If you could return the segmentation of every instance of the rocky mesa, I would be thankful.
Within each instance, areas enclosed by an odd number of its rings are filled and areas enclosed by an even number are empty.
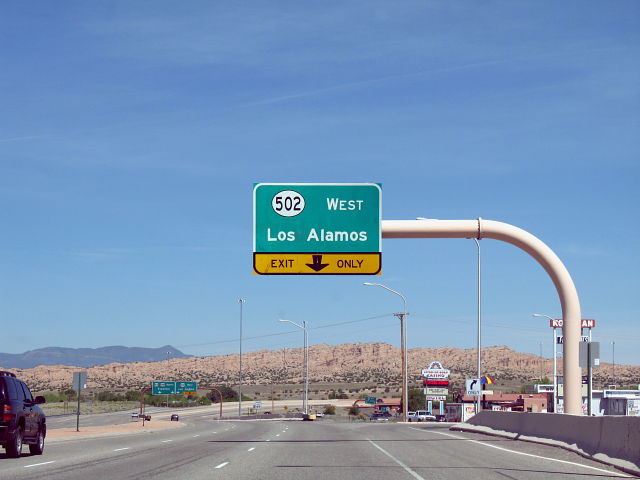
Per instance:
[[[124,391],[145,388],[154,380],[193,380],[203,386],[236,385],[238,377],[239,354],[217,356],[180,358],[152,362],[114,363],[88,368],[88,387],[92,390]],[[350,343],[333,346],[323,344],[311,346],[309,352],[311,383],[367,384],[393,387],[400,384],[401,357],[399,348],[383,343]],[[482,349],[482,372],[496,378],[496,387],[533,382],[541,376],[552,377],[553,365],[552,359],[516,352],[505,346],[493,346]],[[248,385],[293,384],[302,382],[303,350],[299,349],[261,350],[243,354],[243,382]],[[409,349],[410,384],[418,385],[421,379],[421,370],[435,360],[451,371],[452,384],[463,384],[463,379],[476,377],[476,350],[450,347]],[[58,391],[70,388],[73,371],[79,371],[79,366],[40,366],[29,369],[11,369],[26,381],[35,392]],[[640,382],[640,367],[617,365],[603,363],[594,373],[594,388],[601,388],[613,383],[615,373],[615,383],[621,386],[637,386]],[[558,359],[558,374],[562,373],[562,360]]]

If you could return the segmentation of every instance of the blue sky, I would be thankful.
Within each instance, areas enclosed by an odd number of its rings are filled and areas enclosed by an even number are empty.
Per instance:
[[[382,277],[273,277],[252,275],[252,187],[254,182],[379,182],[383,189],[383,218],[493,219],[517,225],[544,240],[563,259],[578,288],[584,317],[598,320],[593,339],[602,341],[603,361],[611,361],[611,341],[615,341],[616,363],[640,364],[639,204],[640,100],[640,4],[636,1],[598,2],[383,2],[356,2],[107,2],[6,2],[0,9],[0,317],[4,326],[2,352],[15,353],[46,346],[91,347],[118,345],[157,347],[168,343],[198,356],[237,352],[239,297],[244,297],[245,351],[298,347],[302,335],[275,319],[308,320],[311,344],[378,341],[399,345],[398,327],[391,314],[402,306],[396,296],[362,285],[366,280],[384,283],[409,297],[409,347],[475,347],[475,243],[470,240],[384,240]],[[530,317],[533,312],[559,316],[559,302],[551,281],[534,260],[510,245],[483,240],[483,343],[534,353],[551,357],[551,331],[546,321]]]

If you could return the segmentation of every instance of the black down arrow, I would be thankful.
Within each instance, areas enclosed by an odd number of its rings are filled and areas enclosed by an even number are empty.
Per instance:
[[[307,264],[306,265],[315,271],[318,272],[325,268],[325,267],[329,265],[330,264],[323,264],[322,261],[322,255],[312,255],[313,261],[313,263]]]

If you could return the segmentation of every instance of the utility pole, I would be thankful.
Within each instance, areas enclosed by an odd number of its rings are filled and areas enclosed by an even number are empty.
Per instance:
[[[364,286],[375,286],[380,287],[398,296],[400,296],[403,302],[403,312],[394,314],[396,316],[400,319],[401,334],[402,378],[402,397],[401,401],[402,405],[402,421],[407,422],[408,400],[408,375],[407,368],[408,364],[407,349],[407,334],[405,318],[408,314],[407,309],[407,300],[405,296],[399,292],[392,289],[384,285],[377,283],[364,282]]]
[[[612,341],[612,375],[613,385],[616,385],[615,368],[615,341]]]
[[[540,353],[540,381],[542,380],[543,376],[543,363],[542,348],[543,342],[541,341],[537,343],[539,343]]]

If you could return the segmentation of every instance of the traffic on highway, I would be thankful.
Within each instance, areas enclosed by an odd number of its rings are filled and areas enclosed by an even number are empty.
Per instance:
[[[143,478],[166,479],[304,479],[308,478],[339,479],[468,479],[471,470],[478,479],[531,479],[552,478],[575,479],[595,478],[602,479],[629,477],[613,468],[554,447],[449,430],[450,424],[435,422],[416,423],[340,421],[325,416],[312,422],[289,420],[218,420],[210,408],[193,408],[175,413],[160,409],[152,410],[153,421],[166,422],[172,414],[179,414],[180,422],[172,422],[174,427],[138,432],[117,432],[54,438],[48,443],[46,454],[41,456],[26,454],[17,459],[0,458],[0,479],[72,479],[101,478],[136,479]],[[110,414],[86,415],[82,422],[87,425],[119,425],[136,420],[126,419],[130,411]],[[52,431],[66,424],[63,417],[52,418]]]

